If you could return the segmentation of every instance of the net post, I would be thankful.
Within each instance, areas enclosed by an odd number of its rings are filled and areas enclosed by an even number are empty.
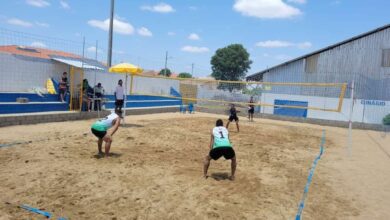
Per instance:
[[[83,80],[84,76],[84,71],[85,70],[81,69],[80,74],[81,85],[80,88],[79,103],[79,112],[83,111],[82,110],[83,98],[83,88],[84,90],[83,85],[84,87],[83,83],[84,84]],[[88,89],[87,87],[86,89]]]
[[[133,74],[131,74],[130,84],[130,88],[129,95],[132,95],[133,91],[132,93],[133,89],[133,77],[134,79]]]
[[[74,88],[74,68],[75,67],[71,66],[70,71],[70,110],[73,111],[73,96],[74,90],[73,92]]]
[[[349,158],[351,156],[352,138],[352,118],[353,114],[354,100],[354,90],[355,84],[354,80],[352,80],[351,87],[351,101],[350,106],[349,119],[348,136],[348,142],[347,144],[348,154]]]

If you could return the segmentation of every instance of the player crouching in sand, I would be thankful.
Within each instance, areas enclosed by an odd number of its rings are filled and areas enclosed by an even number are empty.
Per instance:
[[[108,157],[112,141],[112,137],[118,129],[119,128],[122,115],[122,111],[118,109],[115,113],[113,112],[109,115],[108,116],[97,121],[91,126],[91,130],[93,134],[97,137],[98,137],[98,147],[99,155],[103,154],[102,148],[103,140],[105,143],[105,157]]]
[[[226,159],[231,161],[231,175],[230,180],[234,180],[235,176],[235,172],[237,164],[236,161],[235,152],[230,142],[228,134],[228,130],[224,127],[223,126],[223,122],[220,118],[216,122],[216,126],[212,131],[210,143],[210,151],[208,155],[206,157],[204,163],[204,177],[207,178],[207,172],[210,164],[210,160],[212,159],[214,160],[218,160],[222,155]]]

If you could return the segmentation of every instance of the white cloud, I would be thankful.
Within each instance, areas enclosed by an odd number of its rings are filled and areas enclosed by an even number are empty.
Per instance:
[[[113,24],[114,28],[113,29],[115,33],[126,35],[132,35],[134,32],[134,28],[131,24],[121,20],[114,18]],[[91,26],[96,27],[103,30],[108,31],[109,29],[109,25],[110,19],[107,19],[103,21],[97,20],[89,20],[87,23]]]
[[[292,59],[292,57],[288,55],[281,54],[279,55],[274,56],[275,59],[282,61],[286,61]]]
[[[65,1],[61,0],[60,3],[61,7],[64,9],[70,9],[70,5]]]
[[[332,2],[331,1],[331,5],[338,5],[342,3],[340,0],[336,0]]]
[[[20,26],[25,27],[32,27],[33,25],[33,24],[27,21],[24,21],[20,19],[14,18],[10,18],[12,19],[8,19],[7,22],[8,24]]]
[[[263,56],[266,57],[270,57],[270,54],[266,53],[264,53]]]
[[[265,54],[264,52],[263,57],[268,58],[269,58],[281,61],[286,61],[292,59],[292,57],[288,55],[283,54],[273,55],[266,53]]]
[[[170,13],[175,11],[175,9],[170,5],[162,2],[162,3],[157,4],[152,6],[153,5],[146,5],[141,7],[142,10],[150,11],[154,12],[163,13]]]
[[[233,9],[245,16],[249,16],[254,17],[268,19],[274,19],[289,18],[303,14],[299,9],[287,4],[281,0],[236,0]]]
[[[49,6],[51,4],[47,1],[43,0],[26,0],[26,3],[35,7],[39,7],[41,8]]]
[[[123,55],[121,54],[125,54],[125,52],[120,50],[113,50],[113,53]]]
[[[90,46],[92,47],[88,47],[87,50],[88,52],[92,53],[96,53],[96,47],[94,46]],[[98,48],[97,51],[99,54],[103,53],[103,51],[102,50]]]
[[[308,1],[304,0],[287,0],[287,2],[295,3],[300,4],[304,4]]]
[[[31,45],[32,47],[45,48],[47,47],[44,43],[36,41],[37,42],[32,42]]]
[[[286,41],[274,40],[267,40],[269,41],[265,41],[257,42],[256,45],[257,47],[270,48],[279,48],[292,47],[296,47],[300,49],[304,49],[312,47],[312,43],[308,42],[296,43]]]
[[[187,46],[185,46],[180,49],[183,51],[193,53],[201,53],[208,52],[209,50],[209,48],[205,47],[188,46]]]
[[[297,47],[301,49],[311,48],[312,47],[312,43],[310,42],[304,42],[296,44]]]
[[[153,35],[151,31],[144,27],[142,27],[137,30],[138,34],[142,36],[151,37]]]
[[[173,36],[177,34],[174,32],[169,32],[167,33],[169,36]]]
[[[256,46],[260,47],[269,48],[274,48],[289,47],[293,45],[291,42],[275,40],[267,40],[269,41],[264,41],[256,43]]]
[[[188,37],[188,39],[193,40],[200,40],[200,39],[199,35],[195,33],[191,33]]]
[[[49,24],[45,23],[37,22],[35,22],[35,24],[41,27],[49,27]]]

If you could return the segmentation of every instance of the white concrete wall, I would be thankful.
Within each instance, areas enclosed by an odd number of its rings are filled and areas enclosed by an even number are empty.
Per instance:
[[[28,92],[31,88],[38,87],[45,88],[46,82],[47,79],[52,77],[58,81],[61,77],[62,73],[65,71],[69,73],[69,66],[53,61],[12,55],[4,53],[0,53],[0,92]]]
[[[123,74],[118,74],[99,71],[93,70],[84,70],[84,78],[88,80],[90,86],[93,87],[98,83],[100,82],[105,90],[105,94],[112,95],[114,94],[116,86],[118,85],[118,82],[121,78],[123,81],[123,87],[125,87],[125,75]],[[130,77],[128,77],[128,81],[127,86],[128,89],[127,94],[129,94],[130,82]],[[96,76],[96,81],[95,78],[95,74]]]
[[[376,124],[381,124],[384,117],[388,114],[390,114],[390,101],[378,101],[368,104],[366,100],[356,99],[355,101],[352,120],[354,122],[360,122]],[[294,95],[276,94],[264,93],[261,98],[262,102],[269,104],[273,104],[275,99],[298,101],[302,101],[307,102],[309,107],[326,108],[337,109],[339,99],[335,98],[314,97]],[[349,121],[349,116],[351,101],[351,99],[344,99],[342,108],[342,112],[330,112],[317,110],[313,110],[309,109],[307,116],[308,118],[325,119],[330,120]],[[262,107],[261,113],[273,114],[274,107]]]
[[[135,76],[134,79],[133,88],[133,92],[136,94],[144,94],[159,95],[170,96],[170,89],[171,87],[177,91],[178,92],[180,92],[180,82],[179,80],[169,79],[156,78],[144,77],[139,77]]]

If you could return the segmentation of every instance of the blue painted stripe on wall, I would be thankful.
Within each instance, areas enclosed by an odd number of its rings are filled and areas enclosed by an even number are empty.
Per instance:
[[[46,95],[43,97],[38,96],[37,94],[31,93],[0,93],[0,114],[23,113],[39,112],[58,111],[67,111],[69,107],[68,103],[62,103],[58,102],[58,95]],[[126,108],[149,107],[179,106],[183,102],[179,99],[154,96],[134,95],[128,96],[128,101],[126,104]],[[114,95],[109,95],[105,98],[110,98],[109,102],[105,104],[106,108],[114,108]],[[24,97],[29,99],[30,103],[15,103],[17,97]]]
[[[25,113],[39,112],[58,111],[65,111],[69,110],[69,107],[67,103],[42,103],[36,104],[16,104],[18,105],[12,104],[0,104],[0,114]]]
[[[47,102],[51,101],[51,102],[55,101],[59,101],[59,95],[55,94],[57,95],[46,94],[42,97],[40,96],[35,93],[0,93],[0,102],[16,102],[16,99],[20,97],[28,98],[30,102]],[[126,99],[130,101],[135,100],[180,100],[180,99],[156,96],[136,95],[128,95]],[[103,97],[113,101],[115,100],[115,99],[114,95],[106,95]]]
[[[278,115],[282,115],[296,117],[302,117],[306,118],[307,116],[307,109],[289,108],[288,105],[293,106],[297,106],[308,107],[308,102],[302,101],[285,100],[281,100],[275,99],[274,102],[275,105],[281,105],[286,105],[286,107],[276,106],[274,107],[274,111],[273,114]]]
[[[59,95],[56,95],[46,94],[42,97],[34,93],[0,93],[0,103],[3,102],[16,102],[16,99],[21,97],[26,98],[28,98],[30,102],[54,102],[59,101]]]

